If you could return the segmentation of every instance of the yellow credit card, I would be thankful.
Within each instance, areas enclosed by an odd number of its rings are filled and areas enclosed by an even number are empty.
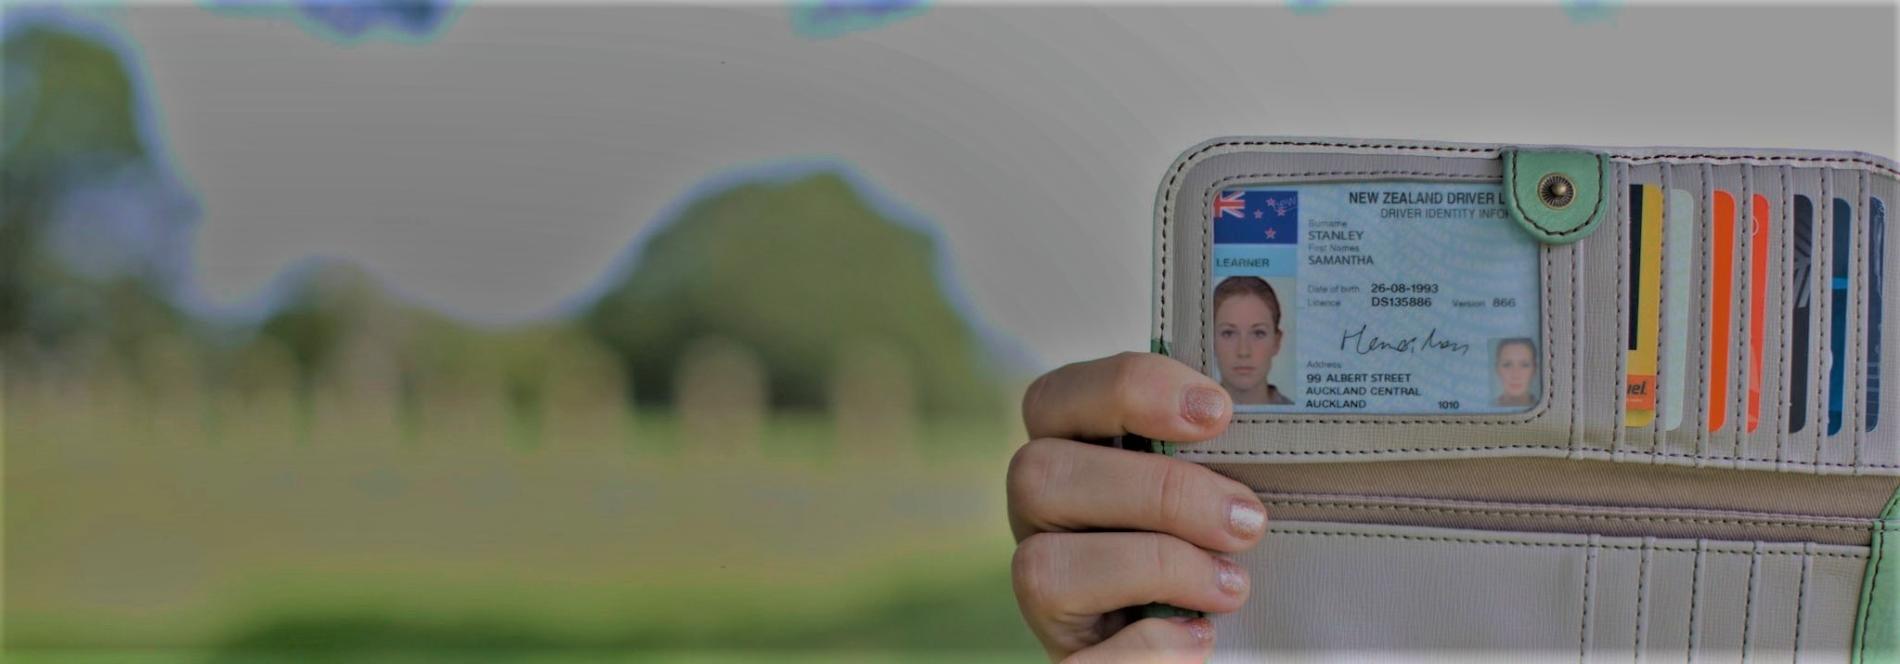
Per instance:
[[[1631,202],[1630,267],[1628,300],[1632,307],[1629,319],[1626,406],[1626,427],[1644,427],[1652,425],[1655,419],[1659,382],[1657,377],[1661,315],[1662,282],[1663,196],[1659,186],[1652,185],[1633,185],[1630,190]]]

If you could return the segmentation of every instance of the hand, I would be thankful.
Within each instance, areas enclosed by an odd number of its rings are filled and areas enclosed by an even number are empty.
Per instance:
[[[1011,526],[1018,543],[1013,562],[1014,589],[1025,620],[1052,658],[1078,662],[1141,661],[1202,662],[1211,654],[1215,635],[1207,618],[1146,618],[1128,625],[1118,609],[1158,602],[1209,613],[1237,611],[1248,595],[1249,579],[1244,569],[1213,552],[1238,552],[1255,545],[1266,529],[1265,507],[1248,487],[1197,465],[1166,456],[1090,445],[1075,439],[1106,438],[1128,433],[1176,443],[1203,441],[1220,434],[1231,420],[1231,401],[1220,385],[1174,360],[1155,354],[1128,353],[1062,367],[1037,379],[1026,392],[1022,409],[1031,441],[1020,449],[1009,466],[1007,486]]]

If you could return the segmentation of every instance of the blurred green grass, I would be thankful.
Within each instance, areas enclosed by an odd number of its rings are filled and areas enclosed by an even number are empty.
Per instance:
[[[1018,618],[1008,579],[1009,540],[1000,481],[1016,431],[1003,422],[924,423],[904,446],[841,445],[828,417],[773,414],[751,444],[688,440],[677,417],[656,411],[599,419],[589,426],[550,426],[538,445],[525,449],[474,407],[452,436],[405,441],[380,420],[351,422],[344,408],[321,416],[313,436],[289,434],[285,408],[217,406],[217,418],[203,417],[203,406],[151,403],[135,391],[57,389],[14,381],[4,393],[5,628],[7,662],[196,662],[955,661],[1040,660],[1040,652]]]

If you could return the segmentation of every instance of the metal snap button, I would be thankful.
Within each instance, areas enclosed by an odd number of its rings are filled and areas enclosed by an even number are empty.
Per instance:
[[[1575,201],[1575,189],[1574,184],[1569,177],[1561,173],[1550,173],[1540,180],[1537,189],[1541,202],[1546,206],[1555,210],[1561,210]]]

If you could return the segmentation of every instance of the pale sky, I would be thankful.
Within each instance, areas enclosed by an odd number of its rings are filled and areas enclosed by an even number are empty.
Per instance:
[[[1789,147],[1895,152],[1895,19],[1891,6],[1825,11],[1739,7],[1617,10],[1607,21],[1580,22],[1552,7],[1342,8],[1297,15],[1282,8],[937,7],[893,25],[822,41],[795,35],[785,8],[468,7],[431,43],[332,43],[286,21],[249,18],[187,6],[127,8],[118,21],[139,52],[172,163],[199,197],[196,283],[216,303],[243,302],[300,259],[322,254],[357,261],[406,296],[474,321],[531,319],[589,289],[643,231],[698,184],[750,168],[822,158],[849,164],[890,200],[932,224],[947,243],[958,288],[982,319],[1046,366],[1148,345],[1152,203],[1161,173],[1182,150],[1213,136],[1256,134],[1582,144]]]

